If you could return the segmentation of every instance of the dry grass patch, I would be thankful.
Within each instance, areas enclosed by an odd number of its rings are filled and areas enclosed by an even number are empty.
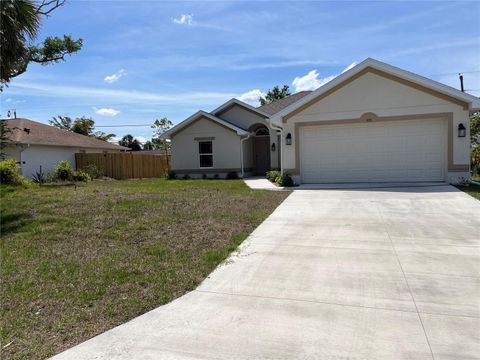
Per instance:
[[[2,346],[9,344],[2,352],[3,359],[40,359],[50,356],[180,296],[193,289],[223,260],[284,200],[288,193],[256,191],[249,190],[242,181],[203,180],[169,181],[155,179],[146,180],[94,182],[77,188],[63,186],[19,188],[1,186],[1,334]]]

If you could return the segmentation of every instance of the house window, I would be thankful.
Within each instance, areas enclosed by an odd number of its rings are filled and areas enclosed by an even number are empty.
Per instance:
[[[212,141],[200,141],[199,144],[199,157],[200,167],[202,168],[206,168],[213,167],[213,150]]]

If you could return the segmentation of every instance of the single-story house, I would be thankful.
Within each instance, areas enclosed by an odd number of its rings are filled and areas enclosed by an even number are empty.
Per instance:
[[[7,146],[2,151],[5,158],[13,158],[20,164],[22,175],[30,179],[42,166],[42,172],[47,173],[52,172],[60,160],[67,160],[75,169],[75,153],[95,153],[128,151],[128,148],[102,141],[95,138],[86,136],[23,118],[2,120],[0,121],[5,121],[9,130]]]
[[[278,168],[291,175],[296,183],[399,182],[443,181],[454,183],[470,176],[469,114],[480,109],[480,99],[451,87],[376,60],[369,58],[314,91],[295,94],[271,104],[255,108],[236,99],[231,100],[211,112],[199,111],[165,133],[164,138],[171,139],[172,151],[172,170],[180,175],[224,174],[233,171],[242,176],[253,174],[262,176],[267,170]]]

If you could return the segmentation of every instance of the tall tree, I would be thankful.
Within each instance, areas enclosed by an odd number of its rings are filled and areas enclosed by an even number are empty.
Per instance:
[[[4,158],[4,156],[3,149],[6,147],[9,135],[11,131],[10,130],[7,126],[6,120],[0,120],[0,158]]]
[[[40,46],[32,43],[37,39],[39,32],[42,18],[47,17],[56,9],[64,5],[67,0],[42,0],[38,1],[30,0],[0,0],[0,90],[15,77],[25,72],[31,62],[38,63],[44,65],[55,63],[64,60],[65,56],[76,52],[80,50],[83,43],[82,39],[74,40],[70,35],[64,35],[63,38],[57,37],[47,37]]]
[[[83,116],[79,118],[73,119],[67,116],[63,116],[59,115],[58,117],[53,117],[53,119],[49,121],[50,124],[56,127],[61,129],[70,131],[87,136],[94,137],[100,140],[106,141],[110,140],[117,135],[110,133],[109,134],[99,131],[94,131],[95,122],[94,119]]]
[[[470,131],[471,143],[474,147],[480,144],[480,112],[475,112],[470,118]]]
[[[146,141],[143,145],[143,150],[154,150],[156,149],[155,144],[151,141],[150,140]]]
[[[137,151],[142,150],[142,148],[141,143],[130,134],[126,134],[128,135],[123,136],[121,140],[118,143],[119,145],[130,148],[133,151]]]
[[[168,155],[170,148],[170,142],[166,141],[166,140],[161,138],[161,135],[167,131],[173,126],[173,122],[165,117],[160,119],[156,119],[151,127],[152,127],[154,133],[152,138],[152,142],[157,149],[165,151],[165,154]]]
[[[270,90],[268,90],[267,95],[266,93],[265,97],[260,97],[259,100],[261,105],[265,105],[286,97],[290,95],[289,86],[287,85],[283,85],[283,86],[280,90],[279,86],[275,86]]]

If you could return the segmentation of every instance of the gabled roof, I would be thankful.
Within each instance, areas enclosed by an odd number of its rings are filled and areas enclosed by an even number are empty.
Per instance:
[[[167,131],[161,135],[161,138],[166,139],[170,139],[172,135],[180,131],[194,122],[198,120],[203,117],[215,122],[224,127],[237,133],[237,135],[243,136],[248,134],[248,132],[230,123],[215,116],[210,113],[200,110],[191,116],[175,126]]]
[[[246,103],[235,98],[230,99],[230,100],[223,104],[219,107],[212,111],[211,112],[212,115],[217,116],[227,111],[231,108],[236,105],[241,107],[247,110],[255,113],[265,118],[269,118],[269,114],[265,113],[258,108],[256,108]]]
[[[271,117],[270,121],[279,123],[293,115],[295,111],[305,107],[314,102],[319,98],[326,96],[340,88],[354,79],[369,71],[375,72],[379,74],[387,75],[394,79],[402,81],[418,88],[421,90],[431,90],[435,95],[463,105],[465,109],[475,110],[480,109],[480,100],[474,96],[454,88],[427,78],[382,62],[371,58],[368,58],[330,81],[296,102],[288,106]]]
[[[297,101],[311,93],[313,91],[300,91],[300,92],[293,94],[281,99],[274,101],[274,102],[257,107],[257,110],[261,111],[266,114],[273,115],[277,113]]]
[[[7,126],[10,130],[8,137],[8,141],[14,143],[72,147],[99,149],[110,150],[129,150],[129,148],[113,144],[87,136],[61,129],[24,118],[6,119],[0,121],[6,121]]]

